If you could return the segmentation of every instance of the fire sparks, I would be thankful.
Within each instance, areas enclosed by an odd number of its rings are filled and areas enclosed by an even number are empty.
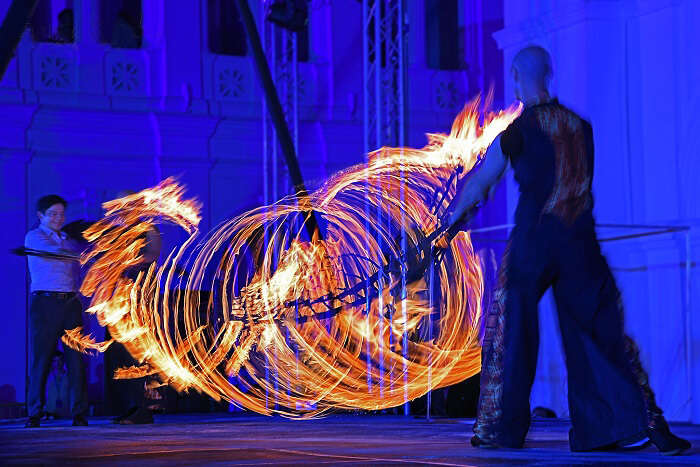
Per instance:
[[[480,124],[479,100],[474,100],[456,117],[450,135],[431,134],[424,149],[382,148],[369,155],[368,163],[338,173],[307,198],[288,197],[269,207],[261,207],[222,224],[205,236],[198,231],[199,204],[184,198],[184,190],[171,178],[152,188],[105,204],[106,216],[85,233],[94,246],[81,260],[91,265],[80,292],[93,299],[89,311],[141,364],[117,370],[115,378],[153,376],[181,391],[195,390],[263,414],[279,413],[291,417],[312,417],[333,409],[378,409],[397,406],[434,388],[454,384],[480,371],[479,325],[483,284],[481,269],[467,233],[462,232],[448,242],[440,234],[459,178],[473,168],[495,137],[520,113],[520,107],[485,115]],[[163,220],[180,226],[191,236],[159,266],[152,265],[130,278],[128,271],[140,264],[145,232]],[[98,343],[77,329],[67,332],[63,342],[77,349],[103,351],[110,342]],[[313,211],[320,228],[311,238],[305,233],[309,210]]]

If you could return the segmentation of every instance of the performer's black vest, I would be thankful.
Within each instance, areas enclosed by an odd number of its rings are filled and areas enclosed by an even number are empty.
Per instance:
[[[522,225],[540,221],[543,216],[553,215],[569,227],[584,215],[590,219],[593,202],[591,188],[593,173],[593,139],[591,126],[572,111],[554,101],[529,107],[508,127],[501,137],[501,148],[510,161],[520,190],[520,197],[516,213],[516,223]]]

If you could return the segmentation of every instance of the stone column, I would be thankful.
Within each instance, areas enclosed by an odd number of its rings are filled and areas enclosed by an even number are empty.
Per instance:
[[[25,401],[28,342],[27,336],[28,290],[28,272],[25,258],[9,254],[9,249],[23,246],[25,232],[34,219],[28,219],[25,207],[35,201],[27,199],[27,166],[32,154],[24,149],[0,149],[0,214],[4,222],[4,227],[0,231],[0,240],[5,247],[2,256],[3,267],[0,273],[0,277],[5,291],[3,324],[0,328],[0,353],[6,357],[0,360],[0,386],[9,385],[14,388],[17,402]]]

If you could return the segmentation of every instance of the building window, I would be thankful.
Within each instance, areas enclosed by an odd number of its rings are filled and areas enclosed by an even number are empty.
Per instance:
[[[136,49],[142,46],[143,33],[142,22],[143,17],[141,0],[100,0],[100,9],[99,13],[100,27],[100,42],[109,44],[115,48],[119,48]]]
[[[245,56],[247,53],[246,33],[234,0],[208,0],[208,46],[211,53],[223,55]]]
[[[30,29],[34,40],[39,42],[74,43],[74,13],[72,0],[40,0],[30,21]]]
[[[426,55],[428,68],[444,70],[459,70],[466,69],[465,54],[465,46],[466,34],[463,2],[456,0],[425,0],[426,36]]]

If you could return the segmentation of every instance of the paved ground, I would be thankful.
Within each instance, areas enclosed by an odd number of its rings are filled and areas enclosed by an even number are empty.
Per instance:
[[[25,429],[19,421],[0,421],[0,465],[13,464],[138,465],[274,465],[278,466],[313,465],[524,465],[528,466],[581,465],[617,466],[624,465],[700,465],[700,425],[674,424],[674,432],[693,441],[694,447],[687,455],[669,458],[659,455],[653,447],[631,453],[569,453],[567,439],[568,422],[561,420],[535,421],[525,449],[492,451],[474,449],[468,444],[473,420],[457,419],[436,419],[429,422],[424,419],[392,416],[335,416],[313,421],[298,421],[249,415],[208,414],[204,415],[171,415],[157,416],[155,425],[129,426],[112,425],[107,418],[92,418],[88,428],[72,428],[68,420],[48,422],[39,429]]]

